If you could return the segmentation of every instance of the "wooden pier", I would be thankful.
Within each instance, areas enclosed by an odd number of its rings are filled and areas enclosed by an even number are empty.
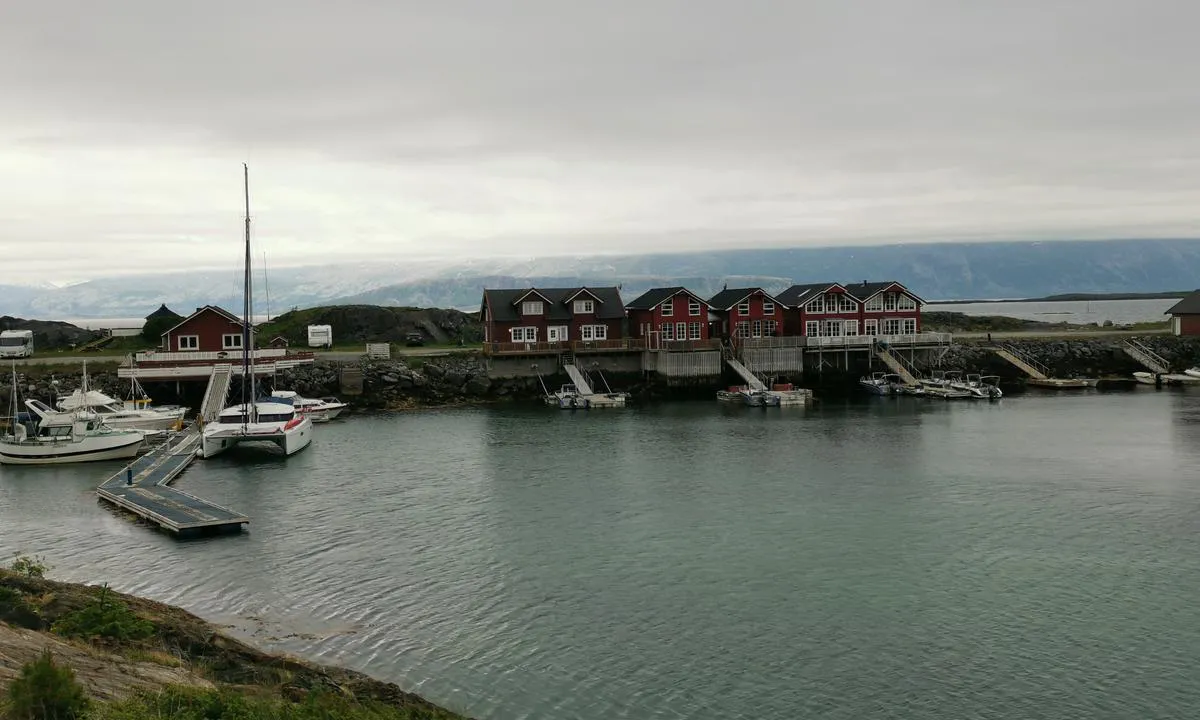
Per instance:
[[[192,425],[106,480],[96,491],[100,499],[138,516],[180,537],[214,533],[239,532],[250,519],[237,512],[168,486],[194,460],[200,441],[200,430],[196,425]]]

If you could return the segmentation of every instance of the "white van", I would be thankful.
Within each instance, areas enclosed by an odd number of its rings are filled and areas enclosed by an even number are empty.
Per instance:
[[[310,325],[307,327],[308,335],[308,347],[323,347],[328,348],[332,347],[332,329],[330,325]]]
[[[0,358],[19,358],[32,356],[34,350],[33,341],[33,332],[29,330],[7,330],[0,333]]]

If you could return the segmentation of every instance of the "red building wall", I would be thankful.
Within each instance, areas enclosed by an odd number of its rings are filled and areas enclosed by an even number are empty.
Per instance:
[[[1179,318],[1180,324],[1180,335],[1187,336],[1200,336],[1200,315],[1179,315],[1174,317]]]
[[[708,314],[708,307],[704,302],[685,293],[678,293],[669,299],[672,314],[668,316],[663,313],[663,305],[661,304],[649,310],[628,310],[630,337],[645,339],[648,323],[650,331],[660,331],[663,324],[669,322],[674,325],[675,339],[679,340],[677,324],[683,321],[687,326],[687,337],[681,339],[691,339],[691,323],[700,323],[700,341],[709,339]],[[700,310],[698,315],[691,315],[689,305],[693,302],[699,302]]]
[[[785,308],[761,291],[756,291],[748,297],[749,312],[744,314],[740,312],[737,304],[727,311],[721,310],[715,311],[722,319],[722,334],[729,337],[733,337],[738,324],[742,322],[750,323],[751,337],[777,336],[782,335],[786,317]],[[763,321],[764,327],[763,331],[757,335],[753,333],[753,325],[754,321]],[[766,321],[774,321],[776,325],[774,333],[768,333],[765,327]],[[774,305],[771,313],[767,314],[763,306],[768,303]]]
[[[803,302],[800,307],[789,310],[789,316],[794,319],[786,325],[786,332],[791,335],[801,336],[807,334],[807,322],[812,321],[822,322],[829,319],[841,320],[858,320],[858,333],[863,334],[862,303],[851,297],[855,309],[851,311],[841,311],[841,302],[839,302],[839,311],[833,312],[826,311],[817,312],[804,309],[813,298]],[[823,292],[822,295],[835,295],[841,298],[847,294],[843,291],[834,289],[827,292]]]
[[[488,342],[512,343],[511,329],[518,327],[537,327],[537,343],[548,342],[548,328],[552,326],[569,326],[569,341],[575,342],[582,341],[582,325],[602,325],[606,327],[607,339],[620,339],[624,337],[623,333],[624,323],[623,319],[596,319],[594,314],[580,315],[567,320],[558,320],[548,321],[544,314],[537,316],[524,316],[517,322],[498,322],[490,320],[486,323],[486,337]]]
[[[210,310],[188,320],[165,336],[165,352],[185,352],[189,351],[208,352],[231,351],[223,346],[223,334],[242,334],[241,324],[232,322],[218,313]],[[193,350],[182,350],[179,345],[179,337],[190,335],[199,336],[199,347]],[[231,350],[240,353],[241,347]]]

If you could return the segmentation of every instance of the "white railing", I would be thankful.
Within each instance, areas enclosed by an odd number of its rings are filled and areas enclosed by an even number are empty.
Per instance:
[[[741,339],[737,341],[742,347],[749,348],[798,347],[817,348],[866,348],[877,342],[892,346],[903,347],[907,346],[949,344],[953,336],[949,333],[925,332],[919,333],[887,335],[822,336],[755,338]]]
[[[145,351],[136,353],[135,360],[139,362],[177,362],[200,361],[240,361],[242,357],[241,349],[215,352],[202,352],[196,351],[174,352]],[[251,356],[256,359],[265,358],[277,358],[285,356],[288,351],[284,348],[265,348],[255,350]]]

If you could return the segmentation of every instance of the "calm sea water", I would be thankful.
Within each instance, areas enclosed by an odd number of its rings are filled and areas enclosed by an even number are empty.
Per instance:
[[[932,303],[923,307],[927,311],[957,312],[975,316],[997,315],[1046,322],[1065,322],[1075,324],[1103,324],[1107,321],[1117,324],[1131,324],[1145,322],[1167,322],[1166,310],[1178,302],[1178,298],[1164,299],[1105,300],[1099,301],[1026,302],[940,304]]]
[[[480,718],[1108,718],[1189,718],[1200,705],[1200,472],[1200,392],[1141,388],[1119,393],[1013,395],[995,403],[940,403],[911,398],[863,398],[806,410],[726,408],[705,402],[576,414],[537,408],[468,409],[363,417],[321,426],[312,448],[283,462],[231,457],[196,462],[178,485],[252,516],[250,533],[183,544],[129,523],[99,506],[90,491],[111,466],[0,469],[0,550],[44,553],[61,579],[97,582],[184,606],[266,646],[360,669]]]

